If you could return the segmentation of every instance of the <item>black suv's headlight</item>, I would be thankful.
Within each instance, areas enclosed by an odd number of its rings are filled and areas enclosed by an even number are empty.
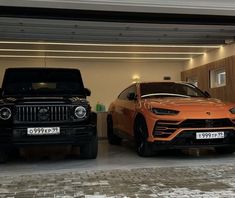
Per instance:
[[[77,118],[81,119],[85,117],[87,113],[87,112],[86,108],[82,106],[78,106],[77,108],[76,106],[74,113]]]
[[[176,115],[180,112],[179,111],[167,109],[157,108],[152,108],[151,110],[154,114],[159,115]]]
[[[10,119],[12,114],[11,115],[11,110],[10,109],[6,107],[2,107],[1,109],[0,107],[0,119],[5,120],[6,120]]]
[[[231,109],[230,108],[230,112],[233,114],[235,114],[235,107]]]

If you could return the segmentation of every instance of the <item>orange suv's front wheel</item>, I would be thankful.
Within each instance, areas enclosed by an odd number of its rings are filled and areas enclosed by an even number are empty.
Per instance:
[[[141,115],[139,118],[138,116],[135,122],[134,129],[134,130],[136,146],[136,150],[139,156],[144,157],[149,157],[154,155],[154,153],[152,147],[152,143],[148,142],[147,140],[148,136],[148,132],[147,125],[145,120]]]
[[[113,124],[112,117],[109,115],[107,118],[107,135],[109,144],[114,145],[120,145],[122,141],[122,138],[121,138],[114,134]]]

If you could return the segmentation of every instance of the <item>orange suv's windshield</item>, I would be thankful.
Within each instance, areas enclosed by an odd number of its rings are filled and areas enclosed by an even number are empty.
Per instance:
[[[194,86],[189,84],[178,83],[168,82],[163,82],[161,83],[141,83],[140,86],[141,97],[143,98],[148,97],[206,97],[206,96],[201,90]]]

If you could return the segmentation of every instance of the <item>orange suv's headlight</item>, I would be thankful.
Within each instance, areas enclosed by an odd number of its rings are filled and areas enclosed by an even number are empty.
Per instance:
[[[235,114],[235,107],[229,110],[232,114]]]
[[[179,112],[180,111],[167,109],[157,108],[152,108],[151,110],[154,114],[159,115],[177,115]]]

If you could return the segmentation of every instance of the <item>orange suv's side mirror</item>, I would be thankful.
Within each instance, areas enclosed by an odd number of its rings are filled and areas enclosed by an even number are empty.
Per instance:
[[[207,98],[211,98],[211,96],[206,90],[204,93]]]
[[[128,93],[127,97],[129,99],[127,100],[133,101],[131,100],[136,100],[136,94],[134,92]]]

